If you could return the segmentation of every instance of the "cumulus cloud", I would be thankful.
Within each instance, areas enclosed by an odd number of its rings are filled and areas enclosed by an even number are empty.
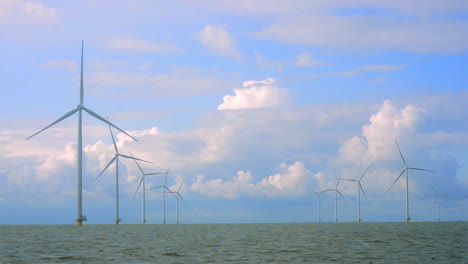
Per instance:
[[[206,25],[203,30],[196,35],[201,44],[208,48],[218,55],[225,55],[234,57],[239,58],[241,54],[235,49],[236,43],[235,39],[231,36],[224,26],[220,25]]]
[[[403,136],[409,136],[414,133],[420,121],[424,116],[425,111],[412,105],[408,105],[400,111],[393,105],[391,101],[387,100],[383,104],[380,110],[369,118],[370,122],[362,127],[362,137],[354,137],[346,142],[343,147],[339,150],[340,155],[346,160],[355,162],[363,160],[372,161],[390,159],[394,152],[394,139]]]
[[[35,1],[13,0],[2,0],[0,3],[0,23],[25,24],[44,23],[49,24],[53,24],[58,22],[57,12],[55,8],[50,8],[45,6],[39,2]]]
[[[272,78],[261,81],[247,81],[243,83],[243,89],[234,89],[235,95],[227,95],[223,97],[223,103],[218,106],[219,110],[247,109],[266,108],[285,106],[291,103],[292,98],[290,89],[280,88],[276,88],[276,80]]]
[[[108,45],[111,49],[115,50],[131,52],[138,53],[146,53],[167,54],[171,54],[181,52],[181,49],[174,45],[164,44],[159,43],[141,39],[118,37],[116,37],[109,40]]]
[[[215,179],[206,181],[204,175],[198,175],[190,187],[192,191],[212,197],[222,197],[226,199],[233,199],[238,198],[242,194],[250,196],[285,196],[289,197],[302,196],[306,191],[306,186],[310,181],[312,174],[307,170],[302,162],[296,162],[290,165],[282,163],[279,168],[280,172],[274,175],[264,178],[256,183],[251,172],[239,171],[235,177],[231,180]]]

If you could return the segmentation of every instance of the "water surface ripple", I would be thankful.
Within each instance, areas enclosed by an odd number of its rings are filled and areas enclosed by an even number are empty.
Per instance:
[[[200,224],[166,225],[87,225],[80,227],[69,225],[8,225],[0,226],[0,263],[465,263],[467,263],[468,222],[453,222],[449,223],[375,223],[279,224]]]

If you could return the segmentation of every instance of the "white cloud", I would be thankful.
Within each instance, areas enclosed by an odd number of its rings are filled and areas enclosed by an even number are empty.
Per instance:
[[[130,38],[116,37],[111,39],[110,38],[108,45],[111,49],[139,53],[146,53],[167,54],[171,54],[181,52],[181,49],[174,45],[164,44],[154,42],[140,39]]]
[[[289,89],[281,88],[277,88],[275,79],[269,78],[263,81],[247,81],[243,83],[243,89],[234,89],[235,95],[227,95],[223,97],[223,103],[218,106],[219,110],[248,109],[267,108],[285,106],[291,103],[291,92]]]
[[[93,89],[88,92],[96,96],[115,97],[139,97],[144,96],[145,98],[154,97],[186,97],[207,94],[220,93],[229,91],[234,86],[234,82],[230,76],[225,76],[216,71],[203,70],[187,67],[175,67],[164,73],[156,73],[150,70],[141,70],[139,66],[130,65],[126,65],[116,62],[111,63],[99,62],[94,71],[89,73],[87,78],[87,82]],[[121,69],[113,69],[116,65]]]
[[[326,62],[313,59],[309,54],[305,53],[302,53],[297,56],[295,61],[295,65],[299,67],[305,67],[312,66],[312,67],[319,66],[323,66],[328,65],[330,64]]]
[[[13,0],[2,0],[0,3],[0,23],[16,24],[32,24],[39,23],[54,24],[58,22],[57,12],[55,8],[49,8],[40,3],[35,1]]]
[[[250,196],[283,196],[290,197],[303,196],[306,192],[306,186],[310,181],[312,174],[307,170],[302,162],[296,162],[290,166],[283,162],[279,167],[280,173],[264,178],[255,183],[251,172],[239,171],[236,176],[230,180],[216,179],[205,181],[204,175],[198,175],[196,179],[189,188],[193,191],[212,197],[222,197],[228,199],[234,199],[243,194]]]
[[[236,44],[236,41],[222,25],[206,25],[203,30],[196,35],[201,44],[210,49],[215,53],[219,55],[224,55],[231,56],[238,59],[241,55],[235,48]]]
[[[375,114],[370,117],[370,123],[363,126],[362,131],[362,138],[354,137],[346,142],[339,152],[341,156],[345,160],[360,163],[381,160],[390,159],[395,152],[394,139],[401,136],[407,137],[414,133],[419,122],[424,115],[425,111],[412,105],[407,106],[401,110],[396,109],[393,105],[391,101],[384,101],[380,110]]]
[[[401,20],[383,16],[339,16],[309,14],[303,15],[283,17],[275,24],[268,26],[253,36],[278,40],[291,44],[316,46],[335,49],[365,52],[384,50],[399,50],[420,53],[460,53],[466,51],[468,44],[468,27],[466,21],[433,20],[425,18]],[[320,25],[327,25],[315,28],[308,25]]]

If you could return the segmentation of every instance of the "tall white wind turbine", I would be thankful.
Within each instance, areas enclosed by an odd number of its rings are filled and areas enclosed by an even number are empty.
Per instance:
[[[137,140],[118,127],[108,121],[93,111],[85,107],[83,103],[84,101],[83,73],[83,57],[84,41],[82,41],[81,60],[80,88],[80,98],[79,105],[49,125],[26,139],[27,140],[71,116],[77,112],[78,112],[78,133],[77,156],[77,214],[76,225],[82,226],[82,222],[87,220],[86,216],[82,214],[82,170],[83,166],[82,161],[82,112],[83,110],[95,118],[117,129],[136,141]]]
[[[182,199],[183,202],[184,200],[180,194],[180,191],[182,187],[183,183],[183,181],[182,181],[177,191],[171,191],[172,194],[176,196],[176,224],[179,224],[179,198]]]
[[[115,185],[116,193],[116,211],[115,209],[116,215],[115,224],[119,224],[121,222],[121,218],[119,216],[119,157],[130,159],[137,160],[149,163],[153,163],[148,161],[147,161],[137,158],[119,153],[113,134],[111,127],[109,125],[109,130],[111,135],[115,151],[115,155],[114,156],[103,170],[93,181],[94,182],[100,177],[113,162],[115,162],[115,171],[116,169],[115,179],[116,187]]]
[[[440,199],[444,197],[447,197],[447,195],[442,195],[437,192],[433,186],[432,187],[432,188],[436,196],[435,201],[434,199],[433,208],[437,203],[438,211],[438,222],[440,222]]]
[[[406,171],[406,222],[410,222],[411,219],[409,215],[409,186],[408,182],[409,180],[409,176],[408,171],[411,170],[415,170],[431,172],[436,172],[434,171],[420,168],[410,167],[407,164],[404,158],[397,142],[395,138],[395,143],[405,167],[404,168],[396,179],[387,191],[388,192],[400,178]]]
[[[154,187],[149,189],[150,190],[158,188],[162,188],[163,192],[163,224],[166,224],[166,216],[165,212],[166,204],[166,190],[168,194],[173,192],[168,188],[166,184],[167,180],[167,177],[169,173],[169,169],[168,167],[166,174],[164,182],[164,184],[159,186]]]
[[[368,167],[360,177],[360,178],[356,180],[354,179],[341,179],[344,180],[349,181],[357,183],[357,203],[358,223],[361,222],[360,211],[360,192],[362,191],[366,200],[367,200],[367,198],[361,184],[361,181],[366,174],[369,169],[372,165],[371,163]]]
[[[340,173],[340,176],[336,185],[335,188],[326,190],[322,192],[334,191],[335,193],[335,223],[339,222],[337,217],[338,213],[337,204],[338,194],[344,199],[343,195],[341,193],[338,189],[338,186],[340,182],[342,176]]]
[[[317,195],[318,199],[318,223],[320,223],[321,222],[320,217],[320,206],[321,202],[319,201],[321,201],[320,197],[321,199],[321,194],[324,192],[322,191],[317,192],[309,188],[308,189]]]
[[[140,170],[142,174],[142,176],[139,183],[136,191],[133,197],[134,198],[138,192],[141,185],[142,189],[142,224],[144,224],[147,222],[146,217],[146,193],[146,189],[145,184],[146,176],[155,175],[164,174],[166,173],[145,173],[141,167],[136,160],[134,160],[136,164]]]

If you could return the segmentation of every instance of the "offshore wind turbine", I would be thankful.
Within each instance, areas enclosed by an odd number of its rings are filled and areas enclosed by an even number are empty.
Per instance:
[[[115,162],[115,166],[116,172],[115,177],[116,187],[115,185],[116,195],[116,211],[115,209],[116,215],[115,224],[119,224],[121,222],[121,218],[119,216],[119,157],[136,160],[151,163],[153,162],[146,161],[132,156],[129,156],[119,153],[113,134],[111,127],[109,125],[109,130],[111,135],[115,151],[115,155],[114,156],[107,165],[102,171],[93,181],[94,182],[100,177],[113,162]]]
[[[141,167],[138,163],[137,160],[134,160],[136,164],[140,170],[142,174],[142,176],[139,183],[136,191],[133,197],[134,198],[138,192],[138,191],[141,185],[142,187],[142,224],[144,224],[147,222],[146,219],[146,212],[145,214],[146,208],[146,189],[145,184],[146,176],[162,174],[166,174],[164,173],[145,173]]]
[[[177,191],[176,192],[172,191],[171,192],[172,194],[176,196],[176,224],[179,224],[179,196],[184,202],[184,200],[180,194],[180,189],[182,188],[183,182],[184,181],[182,181]]]
[[[415,170],[431,172],[436,172],[434,171],[420,168],[410,167],[407,164],[403,156],[396,139],[395,138],[395,143],[396,145],[402,160],[404,164],[404,168],[396,179],[387,191],[388,192],[394,185],[402,175],[406,172],[406,222],[410,222],[411,219],[409,215],[409,186],[408,182],[409,180],[409,175],[408,171],[411,170]]]
[[[372,165],[371,163],[368,167],[360,177],[360,178],[356,180],[354,179],[341,179],[344,180],[349,181],[357,183],[357,203],[358,223],[362,222],[361,221],[360,212],[360,192],[362,191],[366,200],[367,200],[367,198],[363,189],[361,183],[362,178],[364,177],[369,169]]]
[[[158,188],[162,188],[163,190],[163,224],[166,224],[165,208],[166,202],[166,191],[168,191],[168,193],[172,193],[172,191],[168,188],[166,184],[167,180],[167,177],[169,172],[169,168],[168,167],[165,177],[164,184],[159,186],[154,187],[149,189],[150,190]]]
[[[309,188],[307,188],[318,196],[318,223],[320,223],[321,222],[320,217],[320,204],[321,204],[320,202],[321,194],[324,192],[322,191],[317,192]]]
[[[334,191],[335,193],[335,223],[339,222],[338,221],[337,214],[338,214],[337,205],[337,201],[338,197],[337,196],[338,194],[344,199],[343,195],[341,193],[338,189],[338,186],[342,176],[340,173],[340,176],[336,185],[335,188],[326,190],[322,192]]]
[[[83,166],[82,161],[82,155],[83,151],[82,142],[82,112],[83,110],[95,118],[117,129],[136,141],[138,141],[133,137],[128,134],[124,131],[102,117],[93,111],[89,109],[84,106],[84,98],[83,75],[83,57],[84,41],[82,41],[81,58],[80,90],[80,98],[79,105],[75,108],[71,110],[61,117],[49,125],[34,134],[26,139],[27,140],[71,116],[77,112],[78,112],[78,133],[77,156],[77,211],[76,226],[82,226],[82,222],[87,220],[86,216],[82,214],[82,170]]]
[[[438,212],[438,222],[440,222],[440,198],[447,197],[447,195],[441,195],[437,192],[433,186],[431,186],[436,196],[435,201],[434,199],[433,208],[437,202]]]

